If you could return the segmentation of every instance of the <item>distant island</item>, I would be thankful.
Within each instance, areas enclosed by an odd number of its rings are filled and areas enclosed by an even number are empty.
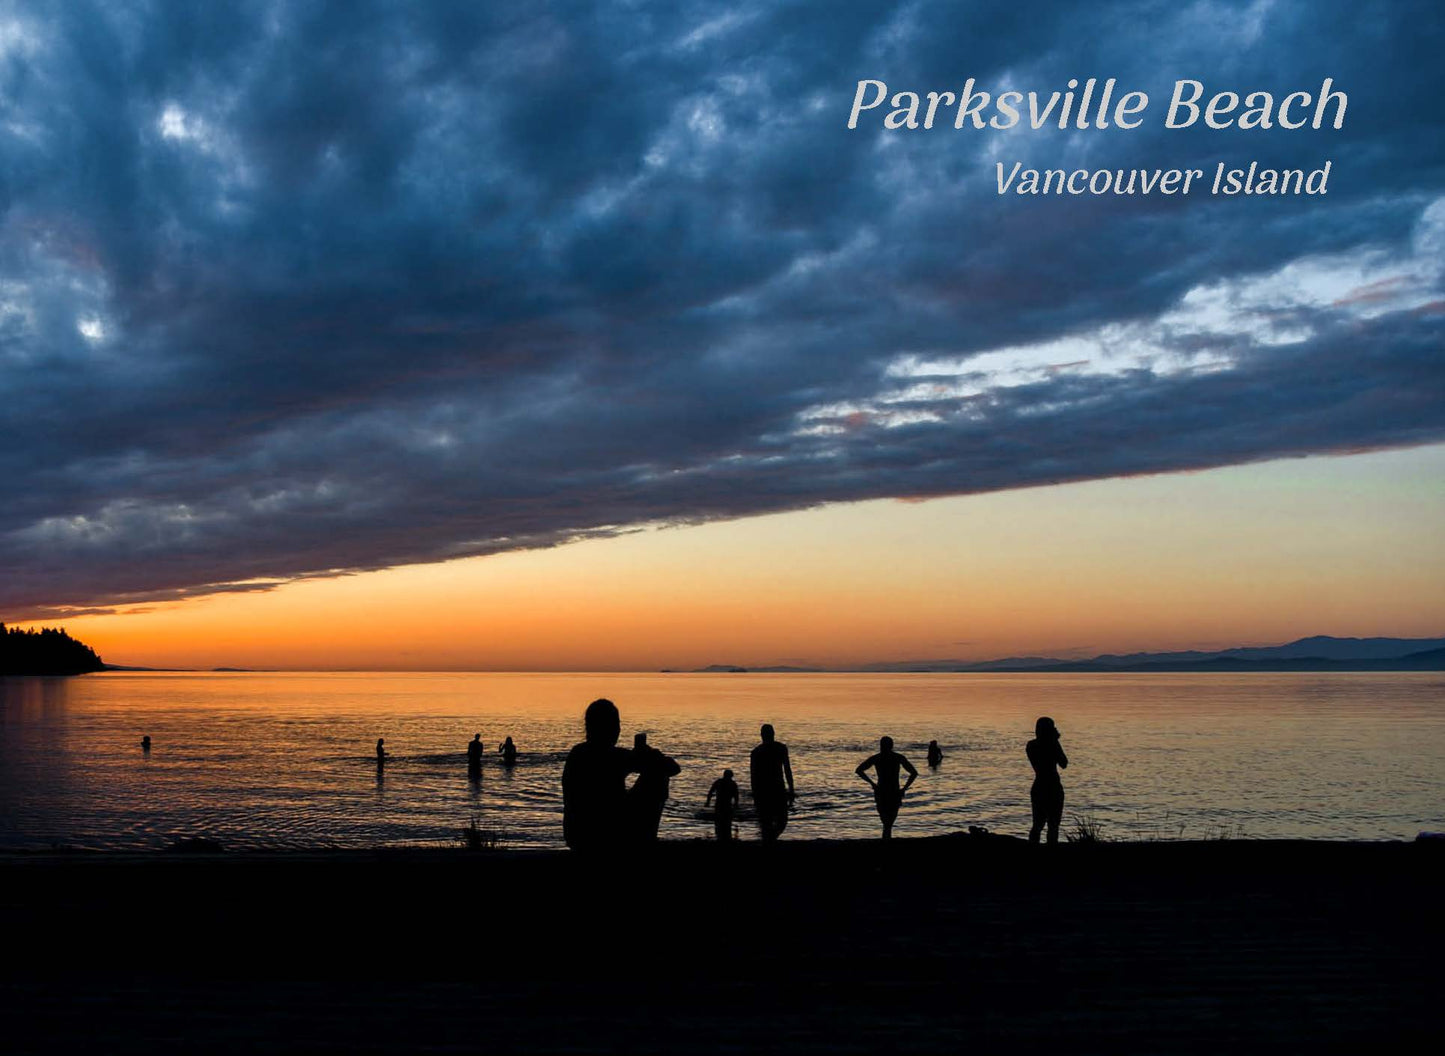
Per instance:
[[[750,667],[722,664],[695,669],[695,673],[843,672],[858,673],[915,673],[1002,672],[1021,673],[1273,671],[1445,671],[1445,639],[1343,638],[1319,635],[1300,639],[1283,645],[1264,647],[1238,647],[1225,650],[1119,654],[1101,654],[1085,661],[1043,657],[1012,657],[982,661],[947,659],[882,662],[844,668]]]
[[[819,673],[828,669],[793,666],[742,667],[734,665],[718,664],[695,670],[690,673]]]
[[[64,629],[46,628],[38,630],[24,630],[17,628],[7,628],[0,622],[0,675],[73,675],[103,670],[105,666],[94,650],[70,636]]]

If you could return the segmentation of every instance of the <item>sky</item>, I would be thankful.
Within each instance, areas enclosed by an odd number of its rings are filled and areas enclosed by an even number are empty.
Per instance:
[[[632,668],[1110,651],[1275,642],[1310,633],[1445,635],[1445,474],[1445,137],[1440,136],[1445,15],[1435,3],[706,4],[0,3],[0,619],[64,624],[115,663],[305,667]],[[911,90],[1056,90],[1094,75],[1153,99],[1139,129],[884,130],[877,121],[845,127],[860,77]],[[996,162],[1060,168],[1249,165],[1333,168],[1327,196],[1266,198],[997,196]],[[1350,98],[1341,129],[1164,129],[1161,112],[1181,76],[1217,91],[1317,92],[1326,76]]]

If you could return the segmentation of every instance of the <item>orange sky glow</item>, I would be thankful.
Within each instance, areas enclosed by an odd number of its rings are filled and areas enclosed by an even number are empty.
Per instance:
[[[1020,655],[1087,656],[1105,652],[1278,643],[1309,634],[1437,636],[1445,627],[1445,445],[1391,452],[1291,460],[1187,474],[1111,480],[914,503],[868,502],[700,526],[653,530],[543,550],[296,582],[268,592],[227,594],[62,622],[110,663],[167,667],[417,670],[649,670],[713,664],[839,666],[889,660]]]

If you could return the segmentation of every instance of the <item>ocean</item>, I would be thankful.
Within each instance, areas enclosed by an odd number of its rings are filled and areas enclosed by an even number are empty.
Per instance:
[[[983,828],[1025,836],[1032,774],[1023,751],[1038,715],[1054,717],[1071,764],[1064,773],[1066,834],[1082,822],[1107,839],[1254,838],[1411,839],[1421,830],[1445,830],[1445,678],[1438,673],[900,674],[256,673],[110,672],[73,678],[0,679],[0,849],[154,850],[184,837],[206,837],[228,848],[348,848],[454,844],[472,820],[512,849],[561,847],[561,765],[570,746],[582,738],[582,710],[596,696],[613,699],[621,711],[624,746],[638,730],[681,765],[660,830],[664,839],[707,838],[713,826],[699,814],[706,791],[725,766],[735,770],[746,797],[748,755],[765,721],[789,747],[799,795],[784,838],[875,838],[880,830],[869,789],[853,772],[886,733],[921,772],[896,823],[899,838]],[[480,780],[468,780],[465,745],[479,731],[488,752]],[[515,766],[505,767],[495,751],[509,734],[521,752]],[[935,771],[924,760],[930,739],[938,739],[946,757]],[[378,736],[392,756],[380,774],[373,757]],[[740,835],[757,838],[745,816]]]

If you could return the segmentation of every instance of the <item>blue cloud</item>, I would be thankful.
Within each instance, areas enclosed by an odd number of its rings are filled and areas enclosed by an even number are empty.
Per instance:
[[[0,16],[0,604],[7,617],[273,585],[291,578],[563,542],[583,535],[875,497],[941,495],[1444,439],[1445,145],[1438,133],[1445,21],[1436,4],[1070,3],[1066,5],[849,4],[647,5],[282,4],[278,5],[18,4]],[[1152,95],[1151,120],[1130,132],[890,133],[844,127],[857,78],[922,89],[956,89],[964,78],[1050,92],[1072,77],[1109,76]],[[993,193],[996,160],[1063,168],[1244,164],[1334,165],[1329,195],[1319,199],[1108,198],[1012,200]],[[1163,131],[1158,110],[1184,75],[1223,91],[1314,89],[1326,75],[1351,94],[1345,128],[1315,132]]]

